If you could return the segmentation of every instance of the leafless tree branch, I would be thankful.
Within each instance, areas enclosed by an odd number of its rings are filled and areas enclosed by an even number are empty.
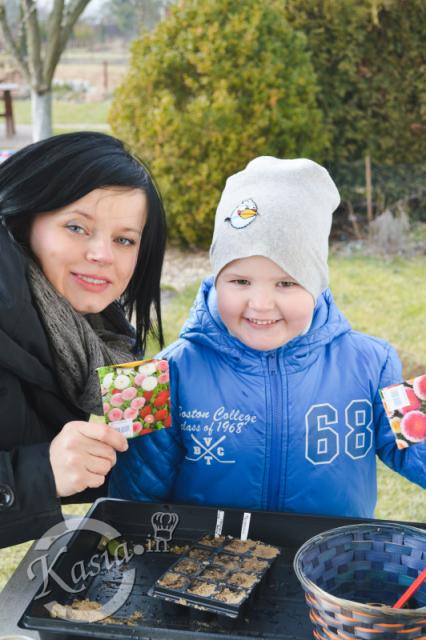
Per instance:
[[[62,17],[61,26],[58,34],[57,45],[55,49],[52,48],[48,63],[48,65],[46,60],[46,78],[48,73],[52,73],[52,78],[55,69],[64,50],[69,37],[76,22],[84,10],[91,0],[71,0],[68,4],[64,4],[61,0],[55,0],[54,12],[57,4],[61,3],[65,5],[62,12]]]
[[[0,0],[0,31],[2,32],[6,47],[10,54],[15,60],[27,81],[31,82],[30,74],[30,70],[27,62],[24,56],[20,51],[11,31],[8,23],[6,13],[5,0]]]
[[[23,17],[28,45],[29,63],[33,88],[40,93],[45,89],[42,74],[41,51],[41,42],[36,3],[35,0],[21,0],[23,11]]]
[[[51,83],[59,57],[57,53],[61,46],[61,38],[62,24],[65,4],[63,0],[54,0],[53,8],[48,21],[48,39],[44,63],[43,75],[49,86]]]
[[[76,22],[87,6],[91,0],[72,0],[67,6],[65,14],[62,28],[61,47],[61,54],[65,46],[67,41]]]

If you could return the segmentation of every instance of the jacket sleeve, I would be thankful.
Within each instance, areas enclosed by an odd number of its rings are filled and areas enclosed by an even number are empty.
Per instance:
[[[376,451],[381,460],[392,469],[421,487],[426,488],[426,442],[416,444],[402,450],[397,448],[396,441],[386,416],[378,389],[374,401],[374,408],[376,439]],[[379,387],[380,389],[402,381],[401,363],[395,350],[389,346],[389,353],[382,371]]]
[[[38,444],[18,447],[10,451],[0,451],[0,547],[14,545],[27,540],[40,537],[52,526],[60,521],[62,517],[60,502],[56,495],[56,489],[53,475],[49,459],[49,443]]]
[[[140,436],[130,440],[128,451],[117,454],[117,462],[111,472],[108,493],[112,497],[148,502],[159,502],[171,499],[175,480],[183,457],[183,450],[180,438],[180,432],[178,410],[178,372],[173,362],[169,358],[172,419],[172,426],[158,431]]]

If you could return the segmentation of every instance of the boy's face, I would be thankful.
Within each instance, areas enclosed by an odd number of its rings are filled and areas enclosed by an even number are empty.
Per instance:
[[[218,308],[222,319],[230,333],[251,348],[264,351],[278,348],[303,332],[310,323],[314,307],[314,301],[310,293],[298,284],[273,261],[263,256],[255,256],[236,260],[228,264],[220,273],[216,281]]]

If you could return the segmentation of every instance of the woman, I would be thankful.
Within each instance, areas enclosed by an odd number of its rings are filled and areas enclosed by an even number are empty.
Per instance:
[[[96,372],[97,366],[134,360],[142,355],[150,330],[163,343],[160,308],[160,278],[165,246],[166,229],[162,202],[151,177],[141,163],[129,154],[119,140],[100,133],[79,132],[57,136],[31,145],[19,151],[0,165],[0,547],[38,537],[61,518],[61,501],[86,502],[105,492],[105,479],[116,460],[116,452],[128,448],[125,438],[108,426],[88,422],[90,414],[102,414],[102,407]],[[125,317],[135,319],[136,332]],[[150,318],[154,309],[156,324]]]

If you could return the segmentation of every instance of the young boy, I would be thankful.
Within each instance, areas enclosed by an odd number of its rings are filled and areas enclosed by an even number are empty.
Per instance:
[[[389,466],[417,484],[426,487],[426,443],[398,451],[377,390],[402,379],[400,363],[394,349],[384,341],[353,331],[333,301],[328,285],[328,240],[332,215],[340,200],[336,186],[325,169],[306,159],[284,160],[262,156],[250,162],[245,169],[228,179],[216,213],[214,234],[210,254],[214,276],[204,281],[179,340],[160,354],[170,362],[173,410],[173,427],[133,440],[128,451],[120,455],[110,481],[110,493],[116,497],[155,501],[167,498],[177,502],[372,518],[376,502],[376,454]]]

